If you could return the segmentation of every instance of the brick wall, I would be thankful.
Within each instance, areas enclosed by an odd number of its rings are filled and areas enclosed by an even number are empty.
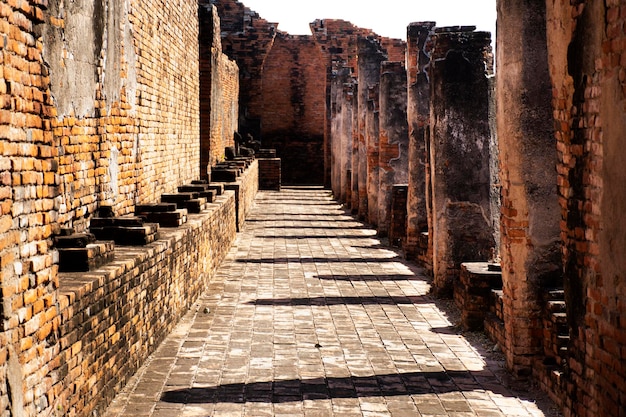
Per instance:
[[[196,220],[186,232],[172,232],[167,242],[160,241],[153,249],[119,249],[117,254],[127,260],[97,277],[85,273],[78,279],[58,274],[58,254],[52,247],[52,235],[63,225],[86,230],[91,215],[101,203],[110,203],[118,215],[132,212],[136,203],[158,201],[161,194],[200,177],[199,118],[198,3],[188,0],[109,2],[91,1],[63,3],[33,0],[17,2],[0,2],[0,35],[5,45],[0,52],[0,297],[0,415],[87,415],[109,399],[190,304],[232,240],[236,223],[234,198],[230,195],[205,222]],[[132,305],[136,291],[154,281],[144,277],[155,273],[165,286],[179,288],[168,299],[156,297],[164,291],[156,286],[152,305]],[[129,302],[119,311],[102,300],[131,285],[136,287],[120,299]],[[256,188],[246,185],[243,209],[250,206]],[[104,336],[88,316],[98,310],[100,327],[109,324]],[[195,268],[205,268],[205,280],[187,280]],[[136,325],[146,329],[142,340],[134,330]],[[234,83],[228,87],[231,102],[234,89]]]
[[[226,146],[234,146],[234,132],[238,130],[238,123],[239,71],[236,63],[228,58],[222,51],[220,31],[220,21],[216,6],[208,5],[199,6],[200,36],[200,132],[201,147],[200,176],[204,179],[208,178],[208,168],[225,159],[224,150]]]
[[[624,155],[623,134],[626,128],[626,36],[623,29],[626,19],[626,1],[615,0],[607,2],[573,1],[562,4],[548,4],[547,16],[549,64],[553,95],[552,100],[556,131],[558,190],[561,209],[561,233],[567,309],[571,339],[569,353],[566,409],[573,415],[583,416],[602,415],[626,415],[626,366],[623,361],[626,342],[626,328],[624,319],[626,288],[623,277],[626,266],[624,256],[626,229],[623,213],[626,208],[623,184],[625,178],[623,166]]]
[[[236,62],[240,69],[239,126],[239,131],[243,134],[251,133],[257,140],[261,135],[261,114],[263,106],[262,93],[263,89],[262,82],[263,67],[268,54],[272,47],[276,33],[277,23],[272,23],[262,18],[255,12],[246,7],[243,3],[233,0],[210,0],[217,7],[221,23],[222,43],[223,52]]]
[[[323,171],[324,167],[323,152],[326,82],[326,70],[321,53],[311,36],[294,36],[279,32],[276,36],[273,46],[265,62],[262,78],[263,83],[261,117],[262,123],[262,147],[276,149],[277,155],[282,161],[282,172],[283,182],[287,184],[321,184],[323,180]]]
[[[101,414],[119,390],[172,329],[207,286],[219,263],[225,256],[235,237],[235,196],[233,191],[227,191],[202,214],[190,214],[188,223],[178,228],[160,228],[160,240],[143,247],[115,247],[115,261],[88,273],[61,273],[58,304],[61,321],[58,332],[57,351],[51,362],[52,373],[58,378],[48,395],[52,401],[51,408],[60,415],[88,416]]]
[[[55,354],[53,329],[58,325],[56,289],[58,285],[55,254],[50,248],[53,225],[57,221],[56,202],[58,179],[55,141],[53,137],[50,118],[53,114],[52,99],[49,93],[49,74],[42,57],[43,46],[38,36],[36,25],[45,19],[45,1],[0,2],[0,38],[4,44],[0,52],[0,302],[0,415],[21,415],[23,409],[30,414],[49,408],[44,394],[51,387],[49,359]]]
[[[199,112],[197,96],[199,86],[198,49],[187,47],[198,43],[197,4],[187,0],[172,0],[158,7],[146,2],[115,4],[103,11],[99,2],[91,1],[79,6],[91,12],[89,17],[74,4],[51,5],[44,33],[44,58],[51,68],[51,93],[57,104],[52,124],[59,151],[60,196],[59,221],[62,225],[85,229],[89,216],[102,201],[113,204],[117,215],[132,212],[134,204],[157,201],[161,193],[173,191],[177,185],[199,177]],[[87,25],[93,29],[77,35]],[[75,81],[77,88],[68,88]]]

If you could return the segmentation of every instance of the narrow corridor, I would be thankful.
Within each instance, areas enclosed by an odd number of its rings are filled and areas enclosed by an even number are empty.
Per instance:
[[[373,230],[362,225],[333,200],[329,191],[314,187],[296,187],[277,192],[260,192],[245,226],[208,290],[110,406],[106,416],[156,417],[233,416],[553,416],[557,413],[548,401],[506,388],[502,381],[506,376],[502,362],[478,343],[469,341],[452,325],[453,318],[445,314],[445,305],[428,296],[429,283],[416,266],[403,260],[398,253],[381,245]]]

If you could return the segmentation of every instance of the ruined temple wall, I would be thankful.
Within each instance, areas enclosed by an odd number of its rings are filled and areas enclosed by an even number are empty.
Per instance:
[[[89,216],[102,203],[112,204],[117,214],[131,213],[135,203],[156,202],[161,193],[172,191],[177,185],[199,178],[199,150],[197,139],[199,134],[198,81],[198,48],[189,48],[198,43],[197,4],[186,0],[172,0],[163,7],[155,7],[147,2],[101,2],[89,0],[81,3],[51,4],[48,22],[44,30],[44,58],[50,67],[51,93],[55,101],[54,135],[59,148],[60,198],[60,224],[83,230]]]
[[[239,70],[237,64],[231,60],[222,51],[220,21],[216,6],[211,5],[199,5],[199,23],[200,27],[199,42],[199,62],[200,78],[199,83],[200,105],[200,176],[204,179],[208,179],[208,172],[212,166],[225,160],[225,147],[234,145],[234,134],[238,129]]]
[[[262,76],[263,89],[262,93],[261,126],[263,147],[276,148],[278,157],[282,158],[282,180],[286,183],[297,183],[321,184],[323,180],[324,161],[323,157],[323,148],[325,117],[326,70],[321,52],[311,36],[294,36],[279,32],[267,57]]]
[[[566,411],[577,416],[624,415],[626,408],[626,366],[623,361],[626,342],[626,323],[624,319],[626,288],[624,277],[626,266],[623,254],[626,249],[626,223],[623,214],[626,209],[626,196],[623,185],[626,177],[623,165],[626,149],[623,145],[623,133],[626,129],[626,38],[623,28],[626,23],[626,1],[615,0],[607,2],[581,1],[562,3],[547,2],[547,33],[549,67],[553,94],[552,103],[556,132],[558,194],[561,211],[560,229],[563,248],[564,282],[571,341],[569,351]]]
[[[351,169],[352,155],[352,102],[351,98],[352,94],[352,72],[350,68],[341,66],[333,70],[333,77],[331,83],[331,95],[330,99],[331,119],[331,188],[335,197],[340,201],[346,203],[350,203],[347,199],[348,184],[347,177],[348,173]]]
[[[358,39],[358,117],[357,132],[358,144],[357,165],[353,167],[353,172],[357,169],[359,203],[358,204],[358,213],[360,218],[376,225],[378,209],[377,201],[378,175],[378,92],[380,80],[380,71],[382,62],[387,60],[388,56],[381,46],[379,39],[374,36]]]

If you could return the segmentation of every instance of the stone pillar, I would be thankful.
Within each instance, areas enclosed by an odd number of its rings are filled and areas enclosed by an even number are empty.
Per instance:
[[[366,122],[370,88],[379,84],[381,63],[387,59],[387,55],[382,49],[378,40],[372,36],[358,38],[358,45],[358,130],[358,214],[360,219],[369,220],[368,195],[368,170],[367,133]],[[353,164],[353,175],[357,171],[357,167]]]
[[[349,207],[351,203],[351,184],[353,136],[352,135],[352,125],[354,108],[355,82],[351,70],[350,75],[343,85],[343,94],[341,114],[342,121],[341,140],[341,166],[340,173],[341,177],[340,182],[340,199]]]
[[[506,343],[505,351],[509,367],[518,375],[530,372],[534,356],[541,351],[541,307],[540,300],[542,286],[553,285],[561,276],[560,247],[560,210],[557,197],[556,150],[553,128],[551,101],[552,97],[546,39],[546,2],[541,0],[498,1],[498,26],[506,29],[498,32],[497,122],[501,163],[502,204],[501,245]]]
[[[490,210],[490,170],[489,83],[487,70],[490,66],[490,34],[486,32],[475,32],[473,27],[437,28],[433,36],[434,46],[430,65],[431,88],[430,153],[432,184],[433,237],[433,257],[434,293],[441,296],[450,296],[454,279],[458,278],[461,263],[468,261],[485,261],[490,259],[495,243]]]
[[[331,163],[331,188],[336,199],[343,201],[341,197],[342,171],[346,172],[342,162],[344,155],[342,147],[345,121],[343,112],[344,100],[344,84],[350,76],[350,69],[344,67],[342,63],[335,63],[332,73],[330,92],[330,145],[331,155],[330,159]]]
[[[374,84],[369,90],[366,118],[366,137],[367,159],[367,198],[368,204],[367,221],[374,226],[378,226],[378,206],[379,172],[379,97],[379,84]]]
[[[407,117],[407,77],[403,62],[383,62],[381,70],[379,126],[379,163],[378,230],[380,236],[387,236],[390,228],[390,214],[393,188],[394,184],[408,184],[408,149],[409,143]]]
[[[353,101],[352,124],[352,165],[350,182],[351,184],[351,210],[353,214],[358,214],[360,201],[359,190],[359,182],[358,178],[359,172],[359,129],[358,125],[359,121],[359,114],[358,110],[359,106],[358,85],[358,79],[354,82],[353,89]]]
[[[410,24],[407,30],[407,63],[408,101],[407,110],[409,145],[408,167],[409,171],[407,206],[407,235],[404,249],[408,258],[417,259],[420,233],[428,230],[426,195],[426,165],[428,154],[426,147],[426,135],[429,128],[430,106],[430,84],[427,72],[430,62],[431,37],[436,22],[418,22]]]
[[[332,163],[331,170],[331,181],[334,197],[350,207],[351,203],[348,199],[351,189],[350,179],[348,175],[352,166],[352,147],[353,135],[352,131],[354,82],[351,68],[345,67],[343,63],[333,69],[333,77],[331,81],[331,159]]]

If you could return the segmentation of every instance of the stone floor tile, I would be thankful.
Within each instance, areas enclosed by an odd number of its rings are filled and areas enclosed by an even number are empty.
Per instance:
[[[401,254],[384,246],[373,231],[358,221],[332,200],[329,191],[314,187],[286,187],[280,192],[260,192],[242,231],[203,295],[109,407],[105,417],[309,416],[457,416],[557,416],[551,404],[530,402],[533,393],[523,392],[524,400],[503,384],[502,359],[490,357],[487,350],[464,337],[438,302],[429,295],[429,282],[417,266],[403,260]]]

